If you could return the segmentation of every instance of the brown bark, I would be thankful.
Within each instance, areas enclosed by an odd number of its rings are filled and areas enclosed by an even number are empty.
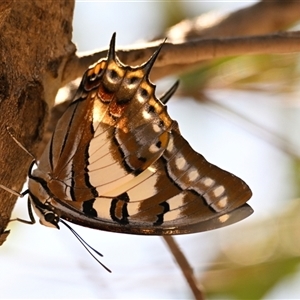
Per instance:
[[[59,1],[55,0],[42,1],[38,0],[24,1],[14,1],[2,0],[0,4],[0,106],[0,163],[1,167],[0,174],[0,183],[5,186],[20,191],[25,180],[31,159],[13,140],[7,131],[6,126],[11,127],[17,138],[33,155],[38,156],[37,149],[38,142],[42,139],[44,126],[47,118],[48,106],[52,107],[57,92],[61,85],[61,79],[65,63],[75,51],[75,47],[72,43],[72,21],[74,1],[70,0]],[[0,244],[4,241],[8,233],[5,229],[9,221],[17,197],[5,191],[0,190],[0,240]]]

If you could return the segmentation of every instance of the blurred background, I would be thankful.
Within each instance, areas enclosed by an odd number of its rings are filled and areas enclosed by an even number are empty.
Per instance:
[[[300,139],[299,132],[300,119],[299,98],[299,54],[231,57],[207,62],[198,70],[180,77],[180,91],[169,101],[168,110],[172,118],[178,121],[182,134],[198,152],[205,156],[207,160],[239,176],[251,187],[253,194],[250,204],[254,209],[254,214],[244,221],[216,231],[174,237],[193,268],[197,281],[203,286],[207,299],[291,299],[300,298],[300,249],[299,154]],[[98,231],[73,225],[74,229],[90,244],[104,254],[101,261],[113,271],[111,275],[97,264],[63,225],[60,231],[38,225],[30,226],[13,221],[10,225],[11,233],[7,241],[0,249],[0,268],[2,274],[0,284],[2,298],[56,298],[75,299],[116,298],[131,299],[193,299],[192,294],[179,268],[162,238],[125,235]],[[212,10],[228,12],[250,5],[257,1],[237,2],[218,1],[178,2],[76,1],[74,20],[73,40],[80,52],[108,46],[112,33],[117,31],[117,48],[152,39],[183,19],[191,18]],[[27,218],[27,205],[25,199],[19,199],[13,217]],[[157,95],[161,94],[179,75],[157,82]]]

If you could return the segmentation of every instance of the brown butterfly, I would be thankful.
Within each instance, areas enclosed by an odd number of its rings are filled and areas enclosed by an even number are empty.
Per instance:
[[[159,48],[147,62],[137,67],[127,66],[120,62],[115,53],[115,33],[111,40],[108,57],[97,62],[86,71],[74,100],[59,121],[51,139],[36,168],[29,176],[29,199],[42,224],[59,228],[58,224],[61,218],[80,225],[102,230],[133,234],[152,235],[181,234],[204,231],[225,226],[244,219],[254,211],[246,203],[252,194],[248,186],[239,178],[207,162],[203,156],[193,150],[180,133],[176,122],[168,114],[165,104],[177,88],[177,83],[159,100],[155,95],[155,86],[149,81],[149,73],[159,53]]]
[[[47,226],[59,228],[60,218],[87,227],[103,230],[131,234],[154,235],[184,234],[209,230],[225,226],[239,221],[250,215],[254,211],[246,203],[252,195],[248,186],[239,178],[206,161],[204,157],[193,150],[189,144],[181,135],[177,124],[168,114],[165,104],[177,88],[177,83],[159,100],[155,95],[155,86],[149,81],[149,73],[159,53],[159,48],[147,62],[137,67],[127,66],[120,62],[115,53],[115,33],[111,40],[108,57],[99,61],[86,71],[74,100],[59,121],[51,139],[35,170],[30,171],[28,192],[30,201],[42,224]],[[32,162],[31,170],[36,161]]]

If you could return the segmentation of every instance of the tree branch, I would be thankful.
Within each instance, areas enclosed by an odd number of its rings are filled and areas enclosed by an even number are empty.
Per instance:
[[[289,33],[275,34],[267,34],[272,32],[284,29],[300,19],[300,1],[293,1],[275,0],[273,1],[261,1],[251,6],[237,11],[225,16],[215,18],[215,16],[205,14],[193,20],[185,20],[169,29],[161,38],[168,37],[168,43],[164,46],[152,72],[152,79],[155,80],[173,74],[185,72],[198,67],[203,60],[223,57],[235,55],[254,54],[273,53],[286,53],[299,51],[299,36],[297,32],[293,37]],[[106,56],[107,50],[103,49],[92,53],[72,57],[67,64],[64,73],[62,85],[82,76],[83,72],[93,63]],[[162,41],[156,41],[128,49],[119,49],[118,54],[122,61],[131,65],[137,65],[147,60]]]
[[[295,32],[286,32],[257,36],[199,39],[181,43],[166,43],[162,49],[156,62],[151,74],[151,79],[156,80],[165,76],[189,70],[198,66],[204,60],[238,55],[282,53],[300,52],[300,31]],[[101,51],[80,57],[76,55],[68,62],[64,71],[63,84],[80,77],[89,65],[106,56],[108,50],[101,50]],[[146,61],[155,51],[162,41],[139,45],[133,49],[118,49],[117,54],[121,61],[131,65],[138,65]]]
[[[231,37],[255,35],[263,35],[285,29],[289,27],[300,19],[300,1],[271,0],[273,1],[266,0],[268,1],[261,1],[253,5],[236,11],[227,15],[221,14],[214,11],[202,15],[192,20],[184,20],[169,29],[166,36],[171,41],[184,41],[203,37],[207,38],[220,36],[221,37]],[[160,38],[164,38],[165,36],[160,36]]]
[[[171,74],[179,73],[193,69],[203,60],[234,55],[272,53],[279,53],[298,52],[299,36],[290,37],[288,33],[271,35],[267,34],[268,33],[284,29],[300,19],[300,1],[293,1],[276,0],[272,1],[261,1],[251,6],[232,13],[225,17],[217,18],[207,26],[208,15],[201,16],[193,20],[185,20],[174,26],[161,38],[167,37],[169,42],[164,46],[159,58],[152,72],[152,79],[155,80]],[[62,84],[63,85],[81,76],[88,66],[106,56],[107,50],[104,49],[90,54],[74,56],[69,61],[65,69]],[[162,41],[155,41],[129,49],[119,49],[118,54],[122,60],[128,64],[137,65],[147,60]],[[255,37],[245,37],[250,35],[255,35]]]
[[[203,300],[205,299],[204,294],[196,280],[193,273],[193,269],[191,267],[184,254],[182,253],[175,240],[172,236],[163,236],[163,237],[169,248],[180,268],[196,300]]]

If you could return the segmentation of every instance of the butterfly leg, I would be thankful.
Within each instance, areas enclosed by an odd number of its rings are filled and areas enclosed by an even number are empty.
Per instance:
[[[18,218],[12,219],[8,222],[17,221],[19,221],[23,223],[30,224],[35,224],[35,222],[36,222],[32,212],[32,208],[31,203],[28,197],[28,203],[27,201],[28,208],[28,212],[30,219],[30,221]],[[10,193],[19,197],[22,198],[30,191],[28,190],[24,191],[23,193],[18,193],[18,192],[14,190],[4,186],[0,184],[0,188],[1,188],[9,192]]]
[[[11,127],[7,126],[6,125],[6,129],[9,134],[11,137],[20,148],[26,152],[29,156],[33,158],[34,162],[36,162],[36,159],[33,154],[29,152],[21,142],[16,138],[14,130]]]
[[[14,130],[10,127],[6,125],[6,129],[8,133],[17,145],[29,155],[33,160],[29,169],[29,175],[30,175],[33,165],[36,164],[36,159],[33,154],[29,152],[21,142],[16,138]],[[27,202],[28,206],[28,212],[30,219],[30,221],[18,218],[12,219],[8,222],[17,221],[31,225],[36,223],[34,216],[32,212],[32,208],[31,203],[29,197]],[[22,198],[30,191],[28,190],[27,190],[22,193],[20,193],[12,189],[6,187],[0,184],[0,188],[1,188],[21,198]]]
[[[19,218],[12,219],[8,222],[17,221],[27,224],[32,225],[36,223],[32,210],[32,206],[29,198],[28,197],[27,203],[28,213],[30,220],[26,220]],[[20,194],[21,196],[22,197],[28,193],[28,191],[27,189],[24,193]]]

